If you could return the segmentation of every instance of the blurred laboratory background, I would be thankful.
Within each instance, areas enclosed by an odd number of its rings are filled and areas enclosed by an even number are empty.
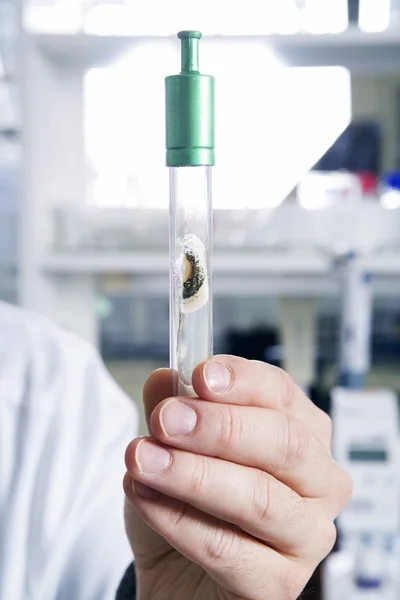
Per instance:
[[[200,3],[172,0],[0,0],[0,299],[40,312],[95,344],[118,383],[140,404],[141,388],[151,369],[168,364],[168,171],[165,165],[164,116],[164,77],[177,71],[180,50],[175,35],[180,29],[194,28],[203,31],[201,71],[217,78],[216,131],[217,166],[214,170],[214,317],[215,352],[232,353],[282,366],[333,419],[335,457],[351,472],[356,486],[353,501],[338,522],[339,538],[337,548],[310,585],[309,598],[386,600],[400,597],[399,513],[400,509],[400,445],[398,395],[400,391],[400,0],[204,0]]]

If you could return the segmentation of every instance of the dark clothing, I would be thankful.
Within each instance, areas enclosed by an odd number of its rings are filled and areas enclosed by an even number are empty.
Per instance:
[[[136,596],[136,586],[134,566],[132,562],[126,571],[118,589],[116,596],[116,600],[135,600]]]

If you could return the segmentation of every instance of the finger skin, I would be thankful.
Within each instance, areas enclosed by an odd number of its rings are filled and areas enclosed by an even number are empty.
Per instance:
[[[166,555],[170,548],[165,539],[161,537],[141,519],[132,503],[126,496],[124,508],[125,529],[134,555],[136,568],[143,569],[147,569],[151,568],[156,560]],[[132,479],[130,475],[126,473],[123,483],[125,493],[129,486],[131,493]]]
[[[239,464],[260,469],[271,474],[302,496],[311,498],[328,496],[332,491],[332,487],[339,483],[340,470],[328,451],[306,426],[296,419],[278,411],[248,406],[243,407],[183,398],[178,400],[168,399],[160,403],[153,412],[150,420],[153,436],[163,443],[195,453],[216,457]],[[163,423],[164,416],[171,407],[176,408],[176,402],[190,407],[197,414],[197,423],[193,433],[186,435],[168,436]]]
[[[232,377],[232,383],[226,392],[215,394],[208,389],[204,379],[204,363],[199,364],[194,370],[192,378],[194,389],[199,397],[210,402],[252,406],[277,410],[294,417],[308,427],[325,446],[330,447],[331,439],[331,422],[328,416],[315,406],[293,382],[291,378],[282,370],[262,362],[248,360],[233,356],[221,355],[215,357],[211,360],[223,363],[230,370]],[[151,375],[144,386],[143,395],[144,406],[148,421],[153,409],[163,400],[173,395],[173,372],[167,369],[160,369]]]
[[[272,549],[231,526],[199,511],[195,508],[179,500],[161,494],[157,500],[142,499],[133,489],[132,480],[126,476],[124,482],[125,493],[143,521],[160,535],[179,552],[190,560],[203,568],[214,580],[235,597],[248,600],[264,600],[269,597],[278,600],[296,599],[302,591],[312,572],[310,566],[300,560],[289,560]]]
[[[269,415],[270,428],[260,427],[263,420],[258,417],[250,419],[251,406],[227,405],[234,393],[235,382],[243,387],[236,374],[231,393],[222,403],[220,399],[224,394],[214,395],[218,400],[204,404],[192,399],[178,399],[191,405],[198,413],[199,424],[194,433],[188,436],[171,438],[165,435],[159,420],[166,394],[172,390],[172,372],[166,368],[154,373],[147,381],[144,390],[144,400],[151,433],[161,441],[174,446],[214,456],[218,456],[240,463],[265,469],[306,498],[319,496],[327,498],[327,507],[336,517],[351,495],[351,481],[344,471],[337,466],[330,453],[330,420],[298,390],[301,405],[314,415],[314,425],[318,430],[318,436],[309,426],[309,421],[303,418],[299,420],[292,415],[302,413],[295,400],[288,406],[289,412],[264,408],[263,412]],[[235,357],[217,357],[223,360],[235,371],[242,372],[246,385],[258,385],[261,378],[272,369],[273,376],[282,377],[282,372],[262,363],[256,363]],[[283,404],[272,397],[266,400],[260,399],[261,403],[278,406]],[[198,366],[193,374],[202,377],[202,365]],[[248,438],[240,444],[239,433]],[[233,400],[240,401],[240,397],[233,396]],[[254,369],[259,373],[257,380]],[[253,377],[245,377],[248,372]],[[280,386],[275,382],[275,390]],[[151,411],[155,415],[150,419]]]
[[[173,373],[166,369],[154,373],[145,384],[144,403],[153,443],[161,442],[174,456],[164,472],[153,475],[142,473],[135,459],[135,440],[128,448],[126,458],[128,472],[123,483],[127,499],[127,530],[138,559],[142,561],[145,543],[137,542],[137,522],[144,524],[141,529],[144,533],[151,530],[155,540],[162,540],[202,568],[226,591],[224,600],[266,600],[293,600],[299,596],[316,565],[329,550],[334,538],[332,522],[350,494],[350,485],[344,485],[349,479],[336,473],[330,455],[331,423],[328,417],[313,405],[284,372],[268,365],[229,356],[218,356],[211,359],[227,365],[232,377],[228,391],[217,394],[208,389],[204,376],[204,363],[195,368],[192,379],[194,388],[200,399],[179,398],[180,402],[188,403],[197,411],[197,422],[193,433],[185,436],[168,436],[160,419],[163,408],[170,402],[173,391]],[[321,468],[319,480],[333,484],[325,490],[326,497],[304,498],[280,480],[290,481],[304,493],[323,494],[312,484],[316,463],[321,467],[325,456],[327,469]],[[300,438],[294,461],[288,460],[292,454],[287,448],[295,447],[293,435],[277,438],[278,422],[299,423]],[[247,409],[258,409],[265,413],[261,422],[258,415],[247,413]],[[156,497],[143,497],[149,489],[155,491]],[[297,469],[292,468],[297,461],[303,456]],[[312,537],[318,529],[322,537]],[[286,445],[286,453],[277,449]],[[303,476],[294,474],[302,469]],[[251,435],[258,440],[252,444]],[[274,478],[267,470],[275,472]]]
[[[203,512],[236,526],[250,535],[269,544],[281,552],[296,557],[302,556],[310,560],[320,560],[332,547],[336,537],[333,518],[328,519],[317,501],[305,500],[279,481],[260,470],[239,465],[223,460],[207,457],[169,448],[172,459],[168,468],[158,474],[147,474],[142,472],[137,456],[137,450],[146,441],[140,438],[129,446],[126,457],[127,469],[135,480],[164,494],[187,503]],[[327,539],[330,547],[326,549]]]
[[[150,433],[151,433],[150,422],[150,416],[157,405],[163,400],[171,396],[172,396],[174,387],[173,383],[173,372],[169,369],[163,368],[155,371],[149,376],[144,385],[143,390],[143,400],[147,425]]]
[[[231,372],[232,382],[229,388],[224,392],[217,394],[212,393],[207,387],[204,375],[204,367],[207,361],[198,365],[193,372],[192,381],[195,392],[200,398],[213,402],[219,402],[232,404],[256,406],[281,411],[294,417],[305,424],[318,436],[330,433],[329,417],[314,405],[286,372],[276,367],[260,361],[250,361],[239,357],[227,355],[214,356],[213,361],[224,364]]]

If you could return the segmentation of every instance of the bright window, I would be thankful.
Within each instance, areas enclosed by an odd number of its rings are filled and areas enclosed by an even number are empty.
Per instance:
[[[214,205],[218,208],[274,208],[282,202],[302,177],[335,141],[349,123],[351,116],[350,74],[341,67],[317,68],[287,68],[273,55],[265,42],[256,39],[242,38],[221,40],[209,38],[201,41],[201,71],[217,77],[216,124],[217,164],[214,176]],[[179,72],[180,57],[178,39],[160,38],[152,41],[137,41],[132,50],[110,66],[89,71],[86,78],[86,136],[90,178],[90,200],[100,206],[168,207],[168,174],[165,166],[164,113],[164,76]]]

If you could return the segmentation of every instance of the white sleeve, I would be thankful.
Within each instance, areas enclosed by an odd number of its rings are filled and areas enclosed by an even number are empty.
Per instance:
[[[80,507],[75,523],[75,535],[70,547],[60,579],[60,586],[56,596],[56,600],[114,600],[119,583],[128,565],[134,559],[124,530],[122,480],[124,472],[124,455],[127,444],[137,433],[137,411],[132,410],[132,401],[126,399],[121,391],[107,373],[99,360],[95,360],[88,370],[87,377],[87,393],[94,403],[89,401],[85,408],[83,417],[91,434],[83,439],[81,444],[89,444],[86,450],[88,454],[84,465],[78,464],[79,474],[82,478],[82,488]]]
[[[7,338],[0,342],[0,514],[1,545],[0,560],[0,598],[47,600],[114,600],[119,581],[133,557],[124,531],[122,478],[124,473],[124,455],[127,444],[138,432],[138,409],[113,381],[96,352],[76,337],[47,324],[40,319],[26,319],[27,326],[22,326],[20,317]]]

